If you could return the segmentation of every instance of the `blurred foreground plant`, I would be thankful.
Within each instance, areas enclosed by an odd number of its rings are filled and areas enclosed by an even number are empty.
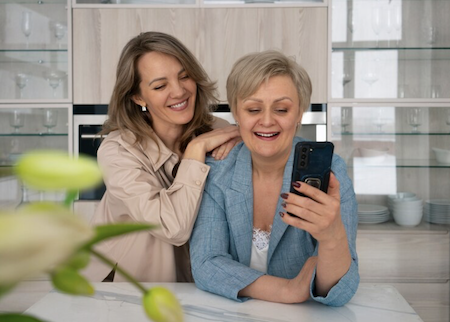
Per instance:
[[[183,321],[182,309],[176,297],[168,290],[162,287],[146,288],[113,262],[93,249],[94,245],[106,239],[137,231],[153,229],[154,225],[135,223],[122,223],[90,227],[82,219],[71,212],[68,207],[73,203],[78,191],[94,187],[101,182],[102,176],[95,160],[83,156],[73,159],[63,152],[53,151],[35,151],[23,155],[15,166],[15,171],[23,184],[38,190],[53,191],[66,190],[65,206],[48,202],[29,203],[13,211],[0,211],[0,297],[14,288],[20,281],[38,274],[48,273],[55,288],[62,292],[74,295],[92,295],[95,291],[89,281],[78,272],[88,265],[92,254],[116,270],[143,293],[143,307],[148,317],[157,322]],[[41,321],[33,317],[22,314],[8,313],[0,315],[0,321]]]

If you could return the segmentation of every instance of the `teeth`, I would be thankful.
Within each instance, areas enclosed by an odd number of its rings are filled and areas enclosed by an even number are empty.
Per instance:
[[[178,104],[172,105],[170,106],[173,108],[177,108],[181,107],[186,104],[186,101],[184,101]]]
[[[278,134],[276,133],[269,134],[261,133],[255,133],[259,136],[266,137],[272,137]]]

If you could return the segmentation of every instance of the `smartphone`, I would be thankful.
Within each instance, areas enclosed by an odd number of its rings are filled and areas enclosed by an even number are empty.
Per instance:
[[[326,193],[328,189],[329,180],[334,147],[333,143],[327,142],[302,141],[296,144],[295,148],[294,163],[291,182],[299,181],[303,182],[321,190]],[[305,196],[304,195],[295,190],[291,185],[290,191],[299,195]]]

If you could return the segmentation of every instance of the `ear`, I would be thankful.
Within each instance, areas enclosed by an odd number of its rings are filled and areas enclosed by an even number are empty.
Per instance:
[[[132,97],[133,103],[134,101],[137,105],[142,106],[146,106],[146,104],[144,100],[142,100],[142,98],[138,95],[133,95]]]

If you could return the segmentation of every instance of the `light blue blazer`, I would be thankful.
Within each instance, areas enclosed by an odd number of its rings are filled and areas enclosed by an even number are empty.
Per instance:
[[[201,289],[239,301],[247,300],[238,296],[238,292],[265,274],[249,267],[252,247],[253,211],[252,165],[250,152],[244,144],[240,143],[230,153],[225,160],[217,161],[211,158],[207,158],[207,164],[211,166],[198,216],[191,236],[190,245],[192,272],[196,285]],[[341,204],[341,216],[346,229],[352,260],[351,268],[329,292],[326,297],[314,296],[315,274],[312,280],[310,290],[312,299],[330,306],[342,306],[350,300],[357,290],[359,283],[358,263],[355,245],[358,219],[357,212],[357,204],[352,184],[347,174],[345,162],[339,156],[333,155],[332,170],[340,182]],[[273,223],[268,252],[268,275],[291,279],[297,275],[308,258],[317,254],[318,243],[309,233],[285,224],[277,213],[283,210],[280,196]],[[293,142],[291,154],[285,168],[282,192],[289,192],[290,186],[295,144],[303,139],[296,137]]]

